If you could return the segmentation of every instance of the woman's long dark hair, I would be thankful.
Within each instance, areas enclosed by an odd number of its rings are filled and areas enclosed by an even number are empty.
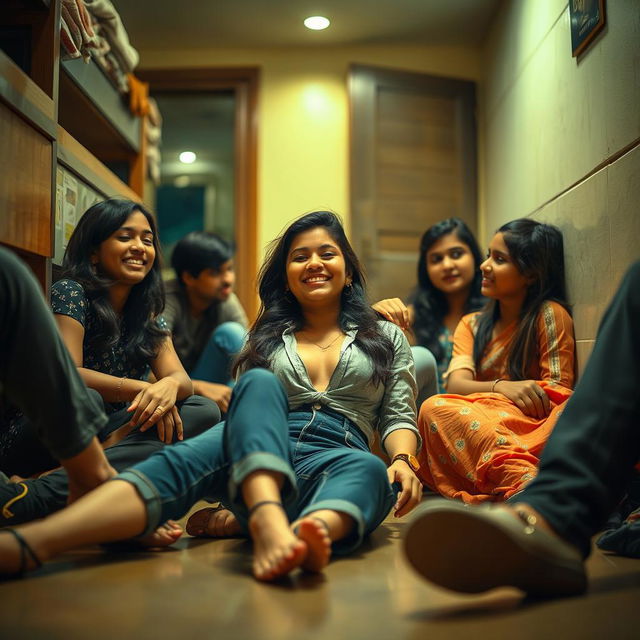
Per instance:
[[[481,275],[479,267],[483,259],[475,238],[465,222],[459,218],[454,217],[439,222],[428,228],[422,236],[417,271],[418,284],[411,297],[414,308],[413,330],[417,344],[427,347],[431,351],[438,362],[444,357],[443,348],[438,339],[446,315],[449,310],[448,302],[445,294],[433,285],[427,270],[426,257],[430,248],[443,236],[454,233],[460,242],[468,246],[473,256],[475,268],[474,278],[471,283],[468,296],[463,310],[464,314],[480,309],[487,301],[481,294]]]
[[[95,204],[86,211],[73,232],[65,252],[63,264],[63,277],[76,281],[82,285],[95,315],[98,329],[87,347],[96,351],[114,346],[121,337],[121,326],[124,331],[124,349],[131,359],[132,364],[145,364],[156,357],[160,344],[167,334],[156,325],[156,319],[164,307],[164,288],[161,277],[160,248],[155,221],[151,214],[139,204],[126,199],[109,199]],[[102,243],[125,224],[130,215],[138,210],[145,216],[153,233],[153,245],[157,254],[151,269],[142,282],[133,286],[123,309],[122,326],[109,300],[108,291],[113,282],[92,264],[92,256]]]
[[[515,380],[529,379],[531,366],[538,358],[538,346],[536,336],[537,318],[543,303],[548,300],[557,302],[570,312],[566,294],[564,254],[562,233],[557,227],[523,218],[507,223],[498,229],[496,233],[502,233],[511,258],[522,275],[532,278],[520,314],[520,320],[512,341],[508,357],[507,368],[510,379]],[[477,331],[474,343],[474,358],[477,372],[499,314],[500,308],[497,300],[491,300],[479,318]]]
[[[354,327],[359,328],[355,340],[359,347],[371,360],[373,367],[372,383],[377,384],[385,382],[393,360],[393,345],[390,340],[378,327],[378,317],[371,307],[366,296],[365,279],[362,267],[347,238],[340,220],[335,213],[327,211],[316,211],[305,215],[293,222],[281,236],[272,241],[258,277],[258,287],[261,304],[258,316],[249,333],[247,342],[234,367],[234,372],[257,367],[269,368],[271,355],[281,342],[283,328],[292,322],[294,331],[301,330],[305,324],[300,304],[288,290],[286,270],[290,248],[295,237],[301,233],[317,227],[324,227],[339,247],[345,259],[346,271],[352,282],[351,287],[345,287],[342,292],[339,319],[340,328],[345,332]]]

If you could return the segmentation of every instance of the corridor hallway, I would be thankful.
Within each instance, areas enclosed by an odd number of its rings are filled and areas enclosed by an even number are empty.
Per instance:
[[[524,602],[520,591],[504,588],[477,596],[460,596],[431,586],[414,574],[402,556],[400,541],[408,522],[406,517],[396,521],[389,517],[357,554],[332,562],[322,576],[298,573],[277,584],[262,584],[250,577],[250,544],[243,540],[200,540],[186,536],[169,550],[154,552],[105,552],[97,546],[64,555],[24,580],[0,583],[0,638],[7,640],[71,640],[191,638],[206,638],[243,640],[386,639],[437,640],[447,638],[508,638],[615,639],[636,638],[640,597],[640,568],[638,561],[594,551],[586,565],[591,584],[587,596],[557,600]]]

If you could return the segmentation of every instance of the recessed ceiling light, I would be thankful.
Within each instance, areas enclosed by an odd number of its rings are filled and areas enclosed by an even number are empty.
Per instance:
[[[179,159],[182,163],[189,164],[193,163],[196,159],[196,155],[194,152],[190,151],[185,151],[181,153],[180,152]]]
[[[320,16],[312,16],[305,19],[304,22],[305,27],[312,30],[321,30],[326,29],[330,25],[330,21],[326,17]]]

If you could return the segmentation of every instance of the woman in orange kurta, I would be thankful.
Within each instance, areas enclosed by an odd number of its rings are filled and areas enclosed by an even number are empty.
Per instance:
[[[447,394],[432,396],[421,407],[418,424],[423,438],[423,447],[419,455],[421,480],[429,487],[445,496],[471,503],[508,499],[522,489],[535,476],[540,454],[564,404],[570,395],[574,379],[574,347],[573,324],[565,305],[563,248],[561,232],[554,227],[523,218],[504,225],[492,239],[488,257],[481,266],[483,276],[482,293],[492,301],[486,310],[464,316],[454,334],[454,352],[447,374]]]

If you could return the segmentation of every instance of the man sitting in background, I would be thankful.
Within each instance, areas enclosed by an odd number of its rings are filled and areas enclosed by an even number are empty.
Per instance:
[[[247,326],[247,316],[233,289],[234,275],[231,246],[220,237],[211,233],[196,231],[186,235],[176,244],[172,256],[171,263],[177,278],[167,283],[167,301],[163,315],[172,333],[175,348],[185,368],[193,380],[195,394],[202,395],[216,402],[222,411],[226,413],[231,393],[231,362],[243,345]]]

